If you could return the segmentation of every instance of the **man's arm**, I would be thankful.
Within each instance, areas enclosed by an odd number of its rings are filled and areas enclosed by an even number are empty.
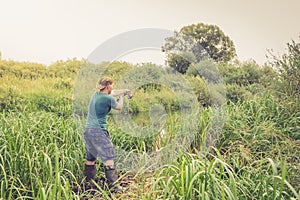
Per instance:
[[[121,89],[117,90],[112,90],[111,94],[109,95],[114,96],[118,96],[123,94],[127,94],[131,92],[129,89]]]

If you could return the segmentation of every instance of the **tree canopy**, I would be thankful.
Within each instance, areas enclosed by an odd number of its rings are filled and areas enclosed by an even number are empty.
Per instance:
[[[218,26],[214,25],[210,25],[202,23],[196,24],[182,27],[179,32],[174,31],[174,36],[165,39],[165,43],[162,49],[167,55],[167,62],[169,66],[174,68],[181,73],[185,73],[189,65],[194,62],[198,63],[202,60],[209,58],[211,58],[215,61],[220,62],[227,62],[233,60],[236,56],[236,52],[235,47],[232,40],[227,36],[224,33]],[[186,59],[185,63],[182,59]],[[194,56],[190,56],[191,53]]]

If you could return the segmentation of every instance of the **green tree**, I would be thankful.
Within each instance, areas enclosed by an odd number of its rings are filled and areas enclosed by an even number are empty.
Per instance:
[[[172,60],[179,58],[173,55],[175,54],[180,55],[184,53],[189,53],[194,55],[194,62],[198,62],[207,58],[211,58],[215,61],[220,62],[227,62],[233,60],[236,56],[236,52],[235,47],[232,40],[227,36],[224,33],[218,26],[214,25],[210,25],[199,23],[183,27],[179,32],[174,31],[174,36],[166,38],[165,41],[166,41],[162,49],[167,55],[167,62],[169,66],[175,69],[181,68],[184,69],[189,67],[187,66],[172,65],[175,63],[180,63]],[[179,62],[182,63],[186,65],[187,64],[183,62]]]

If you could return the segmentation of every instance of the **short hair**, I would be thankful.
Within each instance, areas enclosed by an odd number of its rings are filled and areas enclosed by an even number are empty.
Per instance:
[[[113,80],[110,78],[108,77],[104,77],[100,79],[98,83],[99,89],[101,90],[105,89],[105,87],[109,86],[107,85],[112,85],[113,84]]]

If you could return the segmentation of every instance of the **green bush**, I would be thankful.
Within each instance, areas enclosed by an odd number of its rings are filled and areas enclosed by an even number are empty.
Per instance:
[[[186,73],[187,75],[192,76],[199,76],[207,82],[210,83],[219,84],[217,83],[222,83],[222,77],[216,64],[211,60],[207,60],[209,59],[201,61],[200,62],[195,64],[191,64]]]
[[[236,84],[231,84],[233,85],[226,85],[226,98],[231,101],[235,103],[239,102],[240,101],[244,101],[248,100],[252,98],[252,94],[248,91],[247,91],[245,87],[242,87]]]
[[[200,104],[201,105],[206,107],[210,105],[211,104],[210,99],[210,95],[206,84],[204,80],[198,76],[195,77],[191,76],[187,76],[187,80],[188,79],[190,83],[193,88],[194,92],[197,97],[197,99]]]

